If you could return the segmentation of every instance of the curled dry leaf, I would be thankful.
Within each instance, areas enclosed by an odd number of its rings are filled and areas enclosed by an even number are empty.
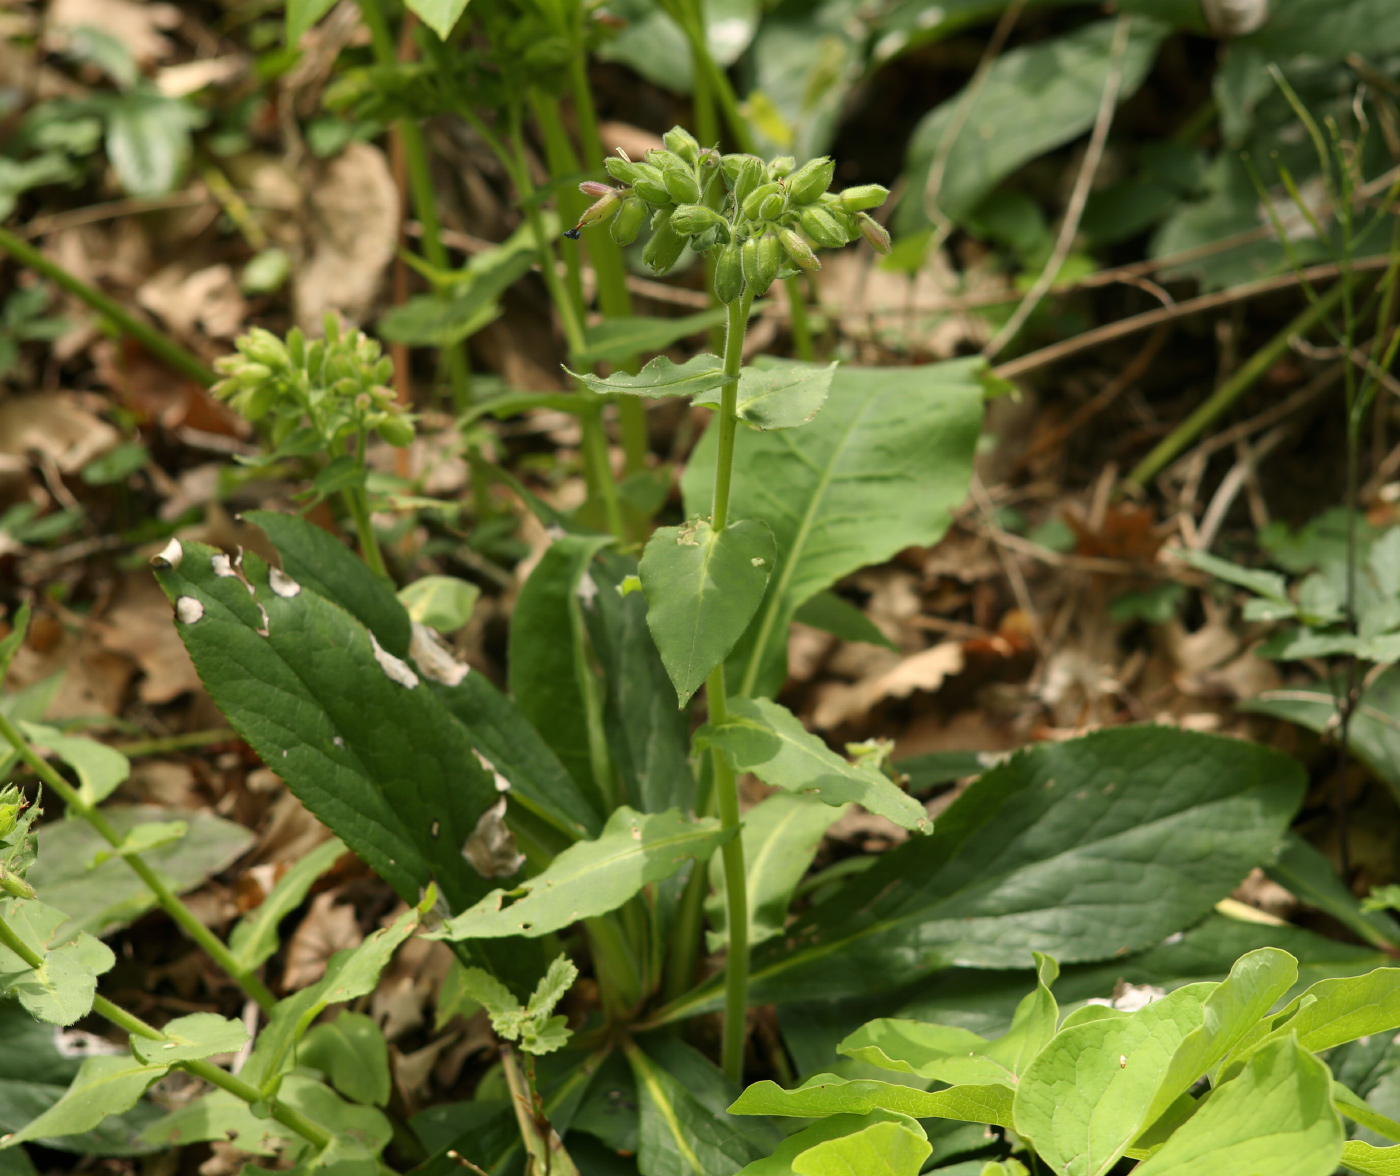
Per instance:
[[[89,462],[114,447],[121,440],[118,431],[89,410],[90,398],[74,393],[49,393],[16,397],[0,404],[0,455],[22,460],[35,449],[51,459],[63,474],[75,473]]]
[[[214,339],[232,339],[243,327],[247,306],[231,266],[221,264],[190,271],[182,264],[164,267],[144,283],[137,292],[138,303],[160,317],[175,335],[187,337],[199,331]]]
[[[324,974],[330,958],[338,951],[358,947],[363,939],[353,906],[340,902],[340,890],[331,890],[316,896],[309,910],[288,942],[282,984],[284,991],[293,992],[318,981]]]
[[[144,675],[139,687],[140,698],[147,703],[166,703],[186,692],[200,689],[199,677],[171,619],[170,606],[159,586],[149,575],[142,572],[127,577],[123,584],[119,601],[94,628],[103,647],[128,657],[138,665]]]
[[[959,642],[944,642],[911,656],[896,661],[892,666],[852,684],[831,682],[820,686],[811,721],[817,729],[831,729],[866,714],[878,703],[887,698],[904,698],[917,691],[936,692],[947,677],[959,673],[963,667],[963,652]]]

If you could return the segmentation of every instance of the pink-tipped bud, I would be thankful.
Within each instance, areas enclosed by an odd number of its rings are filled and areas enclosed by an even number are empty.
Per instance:
[[[857,216],[857,223],[861,234],[877,253],[888,255],[891,251],[891,239],[887,230],[867,214],[862,213]]]
[[[586,180],[579,188],[587,194],[598,196],[597,200],[582,215],[573,229],[565,231],[564,236],[573,240],[577,240],[583,228],[600,222],[615,214],[621,202],[623,193],[607,185]],[[596,192],[589,190],[597,188],[602,192]]]
[[[603,198],[611,194],[617,194],[617,190],[606,184],[590,180],[580,183],[579,187],[581,192],[595,199]]]

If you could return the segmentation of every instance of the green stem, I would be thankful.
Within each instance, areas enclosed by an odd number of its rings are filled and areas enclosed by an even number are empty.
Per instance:
[[[44,964],[44,957],[33,950],[9,925],[4,918],[0,916],[0,944],[17,954],[31,969],[40,969]]]
[[[735,831],[722,850],[726,889],[729,941],[725,970],[726,993],[721,1056],[724,1071],[737,1082],[741,1081],[746,1024],[749,957],[746,879],[736,778],[728,759],[717,747],[712,750],[714,791],[722,828]],[[716,535],[724,530],[727,524],[737,426],[737,395],[744,339],[753,296],[748,293],[730,303],[724,369],[727,380],[721,390],[712,526]],[[709,675],[706,694],[709,724],[717,725],[725,723],[728,711],[724,660]]]
[[[342,498],[355,525],[364,561],[375,574],[386,580],[390,578],[373,526],[367,492],[363,481],[342,491]],[[363,431],[358,434],[356,445],[356,457],[360,466],[364,470],[368,435]]]
[[[790,322],[794,350],[798,358],[806,362],[815,362],[816,356],[812,335],[807,313],[802,277],[798,275],[787,280],[785,286],[788,294]]]
[[[407,184],[415,213],[422,230],[422,248],[427,261],[438,270],[446,270],[449,265],[448,253],[443,243],[427,147],[420,128],[411,118],[400,118],[394,123],[403,152]],[[378,0],[358,0],[361,16],[370,35],[372,51],[379,65],[397,64],[398,54],[392,34]],[[470,364],[464,342],[444,349],[455,408],[460,411],[471,401]]]
[[[170,917],[263,1009],[270,1012],[276,1003],[275,997],[251,969],[239,965],[229,950],[194,914],[165,881],[137,852],[126,852],[118,855],[143,882]],[[11,744],[43,783],[59,795],[70,811],[86,820],[99,835],[115,848],[120,848],[124,839],[100,811],[91,805],[45,760],[37,754],[7,716],[0,712],[0,735]]]
[[[1311,304],[1244,364],[1184,421],[1165,438],[1133,469],[1126,479],[1128,485],[1143,487],[1206,430],[1288,350],[1291,339],[1311,329],[1335,307],[1355,279],[1345,276],[1327,293]]]
[[[562,222],[567,225],[575,223],[587,205],[586,200],[571,179],[580,173],[581,166],[563,123],[558,99],[533,88],[529,96],[532,110],[543,137],[547,164],[556,187],[556,202]],[[576,315],[583,321],[586,311],[583,289],[580,242],[565,239],[559,243],[566,270],[566,287]]]
[[[145,739],[115,745],[115,749],[130,759],[204,747],[210,744],[238,738],[238,734],[231,726],[211,729],[170,736]]]
[[[212,386],[218,379],[216,373],[195,355],[158,330],[129,313],[118,303],[57,265],[36,249],[6,230],[0,228],[0,248],[21,264],[39,273],[79,299],[113,323],[116,328],[138,342],[149,352],[171,367],[205,387]]]

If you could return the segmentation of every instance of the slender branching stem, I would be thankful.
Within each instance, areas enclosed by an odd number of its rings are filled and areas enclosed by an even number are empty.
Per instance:
[[[227,947],[199,919],[139,853],[127,851],[118,855],[143,882],[170,917],[265,1011],[269,1011],[277,1004],[274,996],[253,970],[239,964]],[[70,813],[87,821],[98,834],[114,848],[120,848],[124,841],[122,834],[36,751],[6,716],[0,711],[0,735],[16,749],[23,760],[47,787],[57,794],[68,807]]]

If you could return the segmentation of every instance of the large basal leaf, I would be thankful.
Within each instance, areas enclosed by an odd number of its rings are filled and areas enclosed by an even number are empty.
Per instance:
[[[834,362],[826,366],[799,364],[780,364],[769,367],[748,367],[742,371],[737,392],[736,416],[757,430],[784,429],[802,426],[810,422],[825,405],[838,364]],[[721,400],[718,389],[694,397],[695,404],[718,406]]]
[[[764,606],[730,661],[737,693],[774,695],[786,674],[785,650],[789,623],[798,606],[856,569],[885,560],[907,545],[936,543],[947,528],[951,511],[965,498],[982,414],[981,360],[967,359],[923,367],[870,369],[841,367],[836,371],[825,407],[813,422],[801,429],[742,433],[737,439],[730,508],[731,517],[765,519],[778,542],[778,565]],[[717,430],[707,429],[682,478],[687,517],[711,515]]]
[[[207,688],[230,722],[300,799],[406,899],[416,902],[422,888],[436,880],[449,904],[461,910],[486,892],[489,882],[462,856],[462,848],[498,795],[494,781],[478,763],[466,733],[408,664],[384,649],[353,616],[280,572],[271,578],[266,564],[249,552],[239,577],[226,556],[204,545],[187,544],[179,560],[163,560],[157,578],[175,606],[178,629]]]
[[[87,1015],[92,1007],[98,976],[110,970],[116,961],[110,947],[75,927],[64,913],[36,900],[8,899],[0,902],[0,916],[18,938],[44,959],[41,967],[34,968],[8,947],[0,943],[0,994],[16,996],[20,1003],[34,1018],[55,1025],[70,1025]]]
[[[147,1065],[129,1054],[96,1056],[86,1059],[69,1088],[58,1102],[0,1143],[0,1149],[27,1141],[87,1132],[98,1126],[106,1116],[125,1112],[133,1108],[149,1086],[168,1072],[168,1065]]]
[[[762,520],[742,519],[717,532],[705,519],[697,519],[679,527],[659,527],[649,539],[640,562],[640,578],[648,604],[648,625],[682,706],[686,704],[712,670],[727,656],[759,608],[774,565],[776,550],[772,533]]]
[[[513,891],[496,890],[435,932],[433,937],[453,939],[493,938],[516,935],[535,937],[562,929],[572,923],[617,909],[646,885],[670,877],[692,856],[702,861],[734,834],[721,828],[717,818],[693,818],[675,809],[659,814],[641,814],[623,805],[612,814],[597,841],[580,842],[561,852],[545,870]]]
[[[1027,162],[1078,137],[1093,125],[1111,67],[1115,21],[1099,21],[1072,32],[1009,51],[995,60],[967,115],[961,114],[962,93],[945,101],[921,120],[910,141],[905,172],[908,193],[896,210],[895,226],[900,234],[916,232],[929,223],[924,201],[931,165],[952,119],[967,118],[947,157],[936,206],[954,221],[963,220],[1000,181]],[[1119,101],[1127,100],[1142,84],[1169,27],[1148,17],[1134,16],[1129,43],[1122,59]]]
[[[755,1082],[729,1109],[732,1114],[809,1118],[837,1114],[866,1114],[876,1110],[896,1112],[920,1119],[942,1118],[1012,1127],[1012,1089],[1000,1084],[954,1086],[938,1091],[924,1091],[908,1086],[871,1080],[847,1080],[833,1074],[818,1074],[796,1089],[785,1090],[772,1081]]]
[[[800,720],[782,705],[765,699],[731,699],[725,723],[707,726],[697,733],[697,745],[713,744],[726,754],[737,773],[751,772],[771,786],[817,798],[834,807],[853,802],[908,829],[926,833],[932,825],[922,804],[895,785],[886,775],[867,763],[850,763],[830,750],[820,738],[806,731]]]
[[[821,1143],[798,1155],[792,1162],[792,1171],[800,1176],[848,1176],[857,1172],[865,1176],[917,1176],[933,1148],[924,1134],[901,1124],[887,1122],[872,1125],[858,1132]]]
[[[1134,1169],[1135,1176],[1191,1176],[1204,1171],[1213,1176],[1331,1176],[1341,1159],[1345,1132],[1330,1099],[1331,1077],[1325,1065],[1287,1037],[1254,1054],[1242,1074],[1213,1092],[1202,1108],[1177,1130],[1155,1154]]]
[[[939,818],[932,837],[906,841],[788,929],[787,943],[763,945],[754,955],[751,993],[755,1003],[853,995],[895,988],[952,965],[1000,969],[1030,965],[1032,948],[1068,962],[1116,958],[1144,949],[1200,919],[1273,849],[1301,799],[1305,775],[1292,759],[1254,744],[1162,727],[1119,727],[1064,742],[1027,748],[982,776]],[[718,993],[708,988],[675,1007],[690,1012],[711,1005]]]

